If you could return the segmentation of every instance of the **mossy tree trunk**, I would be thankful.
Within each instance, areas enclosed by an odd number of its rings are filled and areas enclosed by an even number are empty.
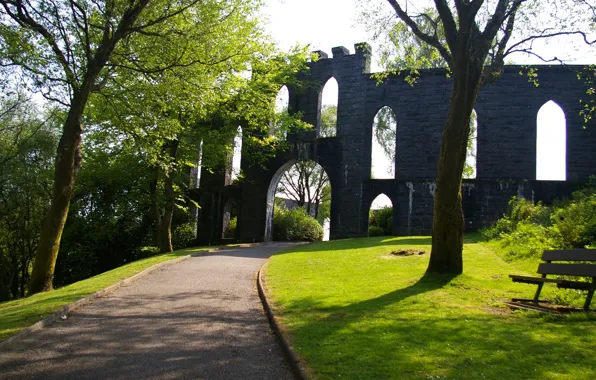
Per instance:
[[[433,273],[447,273],[458,274],[463,272],[463,262],[462,258],[464,221],[462,206],[462,195],[461,190],[462,178],[466,157],[471,115],[480,85],[482,66],[476,67],[470,65],[466,68],[459,71],[464,74],[456,76],[454,80],[448,120],[442,136],[437,173],[433,220],[431,257],[427,271]]]

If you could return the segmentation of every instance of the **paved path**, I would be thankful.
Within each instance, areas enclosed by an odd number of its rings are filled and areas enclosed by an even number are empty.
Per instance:
[[[256,291],[255,273],[271,254],[290,245],[277,243],[259,247],[245,248],[232,248],[197,256],[157,271],[104,298],[100,298],[72,313],[68,318],[32,334],[10,350],[0,351],[0,379],[36,378],[51,379],[288,379],[294,378],[287,365],[271,331]]]

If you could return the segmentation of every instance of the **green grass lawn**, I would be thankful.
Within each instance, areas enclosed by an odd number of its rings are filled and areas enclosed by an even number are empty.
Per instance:
[[[507,274],[520,273],[530,267],[516,268],[502,260],[492,249],[469,238],[464,251],[464,274],[454,278],[424,276],[430,253],[430,237],[382,237],[344,240],[295,247],[276,255],[269,261],[265,274],[269,294],[274,303],[276,312],[289,335],[294,348],[307,364],[312,377],[319,379],[411,379],[596,379],[596,315],[580,313],[565,317],[559,317],[531,312],[512,312],[498,301],[515,297],[531,298],[535,290],[534,286],[512,283]],[[422,256],[397,257],[389,255],[391,251],[405,248],[423,248],[428,253]],[[545,287],[545,298],[556,291]]]
[[[36,294],[31,297],[0,303],[0,341],[5,339],[57,311],[64,306],[134,275],[154,265],[199,251],[206,248],[190,248],[170,253],[139,260],[79,282],[48,292]]]

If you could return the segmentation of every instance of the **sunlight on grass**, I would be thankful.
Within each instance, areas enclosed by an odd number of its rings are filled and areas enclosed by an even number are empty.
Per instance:
[[[296,350],[306,361],[317,379],[344,378],[362,379],[387,378],[443,378],[474,379],[478,378],[579,379],[596,378],[596,365],[591,353],[596,351],[596,329],[594,316],[583,313],[564,318],[509,311],[499,300],[531,296],[536,288],[511,282],[507,274],[523,272],[502,260],[492,249],[483,245],[473,236],[468,236],[464,254],[465,273],[457,278],[424,276],[430,253],[430,237],[421,237],[349,239],[292,248],[272,257],[266,269],[266,283],[281,321],[286,326]],[[401,257],[390,255],[391,251],[405,248],[425,249],[426,255]]]
[[[57,311],[62,307],[132,276],[154,265],[203,250],[206,248],[197,247],[180,250],[170,253],[139,260],[79,282],[48,292],[36,294],[31,297],[0,303],[0,341],[5,339]]]

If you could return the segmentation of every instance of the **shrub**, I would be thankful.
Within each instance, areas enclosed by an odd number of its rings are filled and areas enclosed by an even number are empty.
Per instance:
[[[498,220],[492,225],[486,228],[480,230],[480,232],[487,240],[497,239],[504,235],[512,232],[515,228],[515,224],[508,217],[504,216],[504,217]]]
[[[370,226],[381,228],[383,231],[382,235],[374,235],[375,236],[390,235],[392,234],[393,214],[393,207],[385,207],[378,210],[371,210],[369,216],[369,222]],[[369,236],[373,236],[373,235],[370,235],[370,228],[369,230]]]
[[[227,230],[225,233],[225,238],[234,238],[236,237],[237,221],[237,217],[233,217],[235,218],[230,219]]]
[[[193,226],[189,224],[181,224],[175,228],[172,234],[172,245],[174,249],[179,249],[189,247],[193,243],[195,239],[194,230]]]
[[[143,258],[153,256],[159,254],[160,252],[159,248],[155,246],[144,246],[139,248],[140,256],[141,257]]]
[[[565,207],[558,209],[553,213],[552,222],[560,232],[566,244],[571,247],[580,248],[596,244],[596,194],[585,195],[581,193],[575,193],[573,198],[580,198]]]
[[[368,236],[371,237],[379,236],[383,236],[385,235],[385,231],[383,228],[376,226],[370,226],[368,230]]]
[[[551,220],[552,208],[542,205],[541,201],[536,204],[523,198],[513,197],[508,204],[508,209],[504,216],[492,225],[480,231],[483,236],[489,240],[499,238],[514,231],[519,223],[529,223],[547,227],[551,225]]]
[[[502,235],[502,245],[505,249],[505,259],[512,260],[532,258],[540,258],[544,250],[559,249],[565,246],[563,238],[557,228],[553,226],[547,227],[527,222],[520,222],[511,233]]]
[[[300,209],[286,210],[277,206],[274,213],[273,226],[273,239],[279,241],[320,241],[323,237],[323,228],[316,220],[308,215],[304,209]]]

